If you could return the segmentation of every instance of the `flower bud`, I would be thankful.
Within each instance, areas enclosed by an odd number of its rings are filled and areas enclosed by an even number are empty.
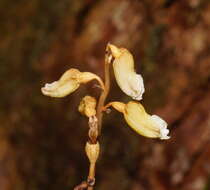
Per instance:
[[[96,114],[96,99],[93,97],[89,96],[85,96],[81,101],[78,108],[78,111],[82,114],[90,118],[91,116],[95,116]]]
[[[132,55],[128,50],[123,48],[119,48],[111,44],[108,44],[108,48],[110,49],[111,53],[114,58],[113,65],[114,74],[117,82],[122,91],[129,96],[136,100],[141,100],[142,98],[142,96],[145,90],[144,88],[143,79],[141,75],[136,73],[134,67],[134,60]]]
[[[86,153],[89,160],[91,164],[97,163],[95,162],[97,161],[99,154],[100,150],[100,146],[98,142],[95,144],[91,144],[88,142],[87,141],[85,148]]]

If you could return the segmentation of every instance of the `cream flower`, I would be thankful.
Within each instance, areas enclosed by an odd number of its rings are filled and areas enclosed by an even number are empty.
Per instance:
[[[165,139],[169,139],[170,138],[168,135],[169,131],[167,128],[167,123],[157,115],[152,115],[152,116],[147,113],[146,112],[143,106],[138,102],[131,101],[126,104],[119,102],[112,102],[108,104],[105,108],[112,106],[117,110],[120,112],[122,112],[126,121],[131,128],[141,135],[150,138],[159,138],[163,140]]]
[[[77,89],[79,88],[80,84],[86,83],[94,79],[98,81],[102,89],[104,89],[104,85],[102,80],[96,75],[92,73],[88,72],[81,72],[78,70],[73,68],[68,70],[61,76],[61,77],[59,80],[49,84],[47,83],[41,90],[44,95],[52,97],[56,97],[61,98],[59,97],[64,97],[73,92]]]
[[[143,79],[141,75],[136,73],[134,67],[134,60],[132,55],[127,49],[121,48],[117,48],[116,46],[109,44],[108,47],[110,49],[111,55],[112,55],[114,59],[113,64],[113,68],[116,80],[119,86],[124,93],[136,100],[141,100],[142,98],[142,96],[145,90],[144,87]]]

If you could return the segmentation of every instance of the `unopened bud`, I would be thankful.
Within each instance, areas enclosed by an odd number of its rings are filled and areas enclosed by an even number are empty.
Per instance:
[[[78,108],[78,111],[82,114],[90,118],[91,117],[96,115],[96,99],[93,97],[89,96],[85,96],[81,101]]]
[[[99,154],[100,150],[100,146],[98,142],[95,144],[90,144],[88,141],[86,144],[85,150],[88,158],[91,164],[97,163],[95,162],[97,161]]]

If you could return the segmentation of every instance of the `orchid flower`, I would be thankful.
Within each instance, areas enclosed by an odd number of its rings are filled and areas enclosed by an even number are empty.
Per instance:
[[[96,75],[92,73],[88,72],[81,72],[77,69],[72,68],[72,69],[67,70],[61,77],[58,81],[53,82],[49,84],[48,83],[42,88],[41,89],[42,93],[47,96],[61,98],[59,97],[64,97],[70,94],[79,88],[80,84],[86,83],[92,80],[96,79],[99,83],[100,84],[102,89],[104,89],[104,85],[102,80]]]
[[[143,79],[141,75],[136,73],[134,67],[134,60],[132,55],[127,49],[123,48],[119,48],[111,44],[109,44],[108,47],[109,48],[114,59],[113,63],[113,67],[114,73],[117,83],[123,92],[129,96],[130,96],[135,100],[141,100],[142,98],[142,96],[145,90],[144,88]]]
[[[45,86],[41,88],[42,93],[47,96],[61,98],[59,97],[64,97],[72,93],[78,89],[80,85],[93,80],[97,80],[102,90],[98,101],[93,96],[85,96],[80,102],[78,109],[80,113],[88,118],[88,124],[89,128],[88,133],[88,139],[85,148],[86,154],[89,160],[89,173],[86,181],[75,187],[75,189],[84,189],[84,187],[91,190],[95,182],[95,172],[96,162],[99,156],[100,148],[98,137],[100,134],[102,125],[103,111],[105,111],[111,106],[123,114],[124,118],[129,126],[140,135],[149,138],[157,138],[165,140],[170,138],[168,129],[167,128],[167,124],[163,119],[156,115],[151,115],[146,112],[142,104],[137,102],[142,99],[142,96],[145,90],[142,76],[136,73],[134,65],[134,59],[131,53],[126,48],[119,48],[112,44],[108,44],[106,49],[105,60],[104,75],[105,81],[103,82],[101,78],[95,74],[90,72],[81,72],[77,69],[72,68],[68,70],[56,81],[49,84],[45,84]],[[110,66],[113,66],[114,73],[117,83],[122,91],[136,101],[131,101],[127,103],[118,102],[118,101],[111,102],[104,106],[110,89]]]
[[[143,106],[139,102],[133,101],[131,101],[126,104],[125,104],[121,102],[111,102],[104,107],[104,109],[105,109],[111,106],[115,108],[119,112],[123,113],[125,119],[129,126],[139,134],[146,137],[151,138],[159,138],[163,140],[171,138],[168,135],[169,131],[167,128],[167,123],[157,115],[151,115],[147,113],[146,112]]]

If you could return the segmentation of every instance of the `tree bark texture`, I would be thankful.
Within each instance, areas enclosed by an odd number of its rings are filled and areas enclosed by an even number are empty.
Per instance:
[[[148,112],[158,114],[168,122],[171,133],[171,139],[167,141],[162,141],[147,139],[138,135],[129,128],[120,114],[114,111],[104,116],[104,124],[102,129],[101,144],[102,153],[97,164],[96,179],[96,190],[118,189],[127,190],[210,190],[210,0],[204,0],[97,0],[32,0],[28,1],[24,0],[15,1],[9,0],[1,0],[0,5],[0,74],[1,78],[0,121],[0,190],[44,190],[71,189],[86,178],[88,170],[88,161],[85,157],[84,148],[88,129],[87,120],[76,111],[79,101],[87,94],[99,97],[99,89],[94,87],[94,82],[82,87],[73,94],[63,99],[54,99],[41,95],[40,88],[47,82],[51,82],[58,79],[64,71],[70,68],[77,68],[82,71],[88,71],[96,73],[103,77],[105,47],[108,42],[129,49],[134,55],[137,72],[143,74],[146,90],[142,103]],[[108,100],[128,102],[129,98],[125,96],[117,86],[112,72],[111,80],[112,84]]]

